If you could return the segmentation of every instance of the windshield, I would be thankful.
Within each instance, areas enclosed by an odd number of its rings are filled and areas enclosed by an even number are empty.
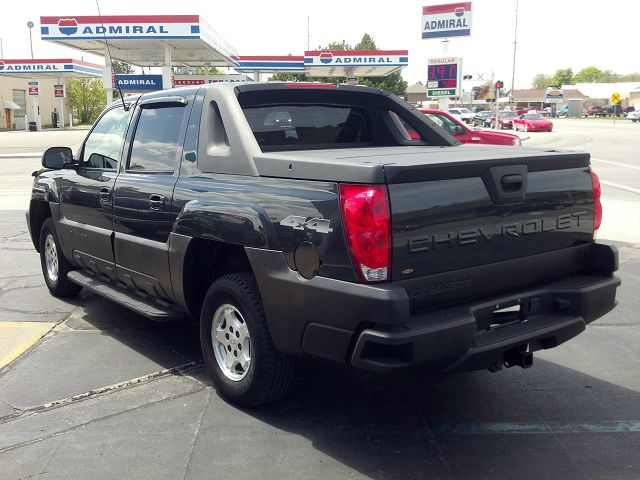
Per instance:
[[[544,119],[544,117],[540,114],[534,113],[536,114],[526,114],[522,117],[525,119],[533,120],[537,120]]]
[[[465,108],[462,108],[458,110],[462,113],[470,113],[470,110],[469,110]]]
[[[500,112],[500,116],[506,118],[513,118],[517,117],[517,114],[515,112],[511,111],[502,111],[504,112]]]
[[[479,112],[479,115],[483,117],[490,117],[494,115],[494,112],[488,111],[483,111]]]

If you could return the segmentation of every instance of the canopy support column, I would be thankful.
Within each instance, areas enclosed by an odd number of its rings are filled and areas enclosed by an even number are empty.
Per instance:
[[[172,80],[172,69],[171,50],[169,46],[165,46],[164,55],[164,64],[162,67],[162,77],[163,89],[169,89],[174,87]]]
[[[103,69],[103,85],[105,89],[106,93],[106,104],[109,105],[113,102],[113,85],[112,62],[108,50],[105,50],[104,59],[105,57],[105,65]]]

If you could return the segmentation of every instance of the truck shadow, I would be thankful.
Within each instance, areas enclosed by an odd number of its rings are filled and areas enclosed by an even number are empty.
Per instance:
[[[327,472],[326,478],[349,477],[354,471],[371,478],[483,479],[488,478],[522,479],[561,478],[593,478],[639,478],[640,467],[640,397],[638,393],[548,361],[536,359],[536,365],[530,370],[513,369],[496,374],[481,372],[445,376],[415,372],[384,376],[329,364],[308,362],[300,372],[289,395],[281,402],[263,409],[245,412],[279,430],[302,436],[310,441],[314,449],[334,459],[346,468]]]

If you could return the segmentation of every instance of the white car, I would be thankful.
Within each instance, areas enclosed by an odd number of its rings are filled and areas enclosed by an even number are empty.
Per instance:
[[[469,109],[463,108],[454,108],[448,110],[448,113],[455,118],[468,124],[470,124],[473,117],[473,113]]]
[[[634,122],[640,121],[640,110],[634,110],[636,111],[628,112],[626,117]]]

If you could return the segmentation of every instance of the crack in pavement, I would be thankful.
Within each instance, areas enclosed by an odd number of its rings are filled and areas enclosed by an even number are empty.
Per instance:
[[[7,423],[15,419],[25,415],[36,414],[45,411],[61,407],[102,395],[106,395],[113,392],[123,390],[127,388],[149,382],[168,375],[183,375],[202,368],[203,361],[193,361],[188,363],[165,369],[132,379],[115,384],[95,389],[68,397],[25,409],[0,419],[0,425]]]
[[[203,383],[200,387],[176,395],[170,396],[123,410],[97,418],[92,419],[64,430],[58,431],[54,433],[23,442],[18,443],[4,448],[0,448],[0,454],[53,438],[57,437],[78,429],[86,427],[104,420],[110,419],[134,411],[156,405],[166,401],[169,401],[184,397],[201,391],[209,387]]]

